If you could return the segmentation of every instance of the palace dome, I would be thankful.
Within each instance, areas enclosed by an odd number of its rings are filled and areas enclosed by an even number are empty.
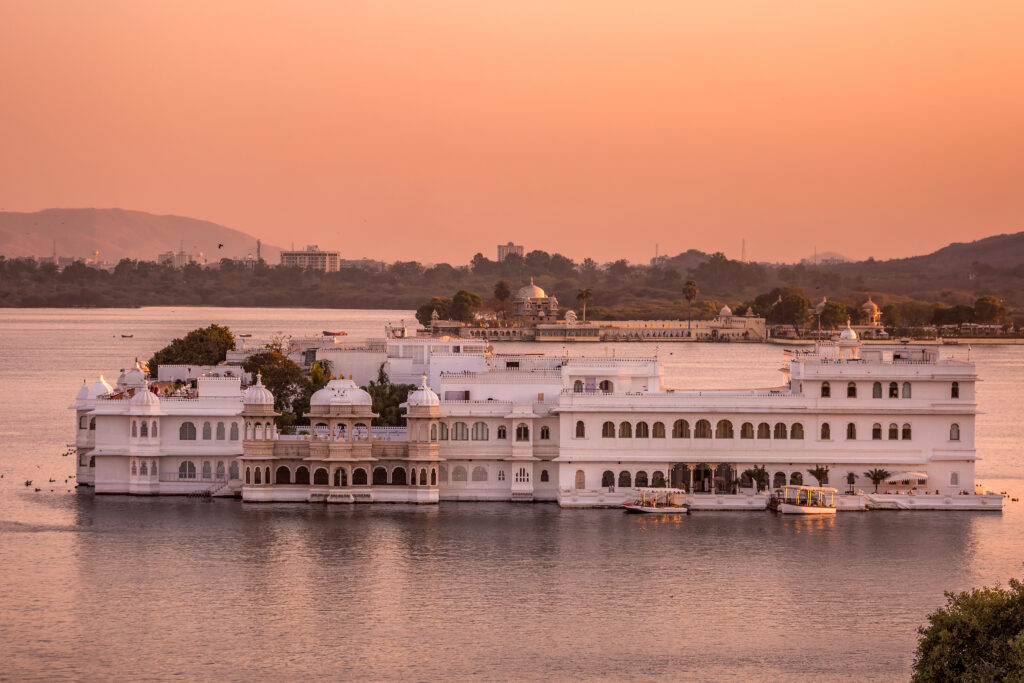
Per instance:
[[[866,303],[862,305],[861,309],[870,314],[878,313],[879,309],[876,303],[874,303],[870,297],[869,298]]]
[[[324,406],[329,405],[336,396],[335,392],[325,387],[315,392],[310,399],[310,406]]]
[[[547,296],[543,289],[535,285],[531,276],[530,284],[519,289],[516,294],[516,300],[524,300],[542,298],[546,298]]]
[[[372,406],[372,399],[368,393],[361,389],[350,379],[339,378],[329,381],[325,387],[314,393],[310,400],[310,406]]]
[[[102,395],[110,393],[113,389],[106,381],[101,373],[97,381],[90,386],[86,398],[90,399],[94,399]]]
[[[88,400],[89,396],[89,389],[87,385],[86,380],[83,379],[82,384],[76,395],[76,401]]]
[[[123,375],[123,381],[119,378],[118,385],[128,388],[137,388],[143,386],[146,380],[146,374],[142,369],[141,365],[136,359],[135,367]]]
[[[417,406],[439,406],[440,401],[438,396],[427,384],[426,376],[424,373],[421,386],[409,394],[408,399],[408,404],[410,407]]]
[[[257,383],[248,388],[244,395],[243,403],[249,405],[268,405],[272,406],[274,403],[274,396],[262,383],[261,374],[257,373]]]
[[[719,312],[719,317],[730,317],[734,314],[731,309],[728,305],[724,305]]]
[[[148,383],[145,383],[142,388],[137,390],[130,401],[131,406],[154,407],[160,407],[160,400],[148,387]]]
[[[848,318],[846,329],[842,330],[838,338],[842,341],[856,341],[858,337],[857,333],[851,328],[849,319]]]
[[[357,387],[348,389],[344,392],[344,396],[352,406],[372,406],[372,398],[369,393]]]

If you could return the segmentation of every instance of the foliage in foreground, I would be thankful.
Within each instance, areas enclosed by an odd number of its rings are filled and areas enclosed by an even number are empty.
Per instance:
[[[199,328],[191,331],[182,338],[176,338],[169,344],[155,353],[149,362],[148,366],[151,377],[157,377],[159,365],[215,365],[225,360],[227,351],[235,347],[235,337],[228,327],[212,324],[205,328]]]
[[[927,683],[944,681],[997,682],[1024,682],[1024,582],[1012,578],[1008,587],[981,588],[959,593],[946,592],[947,604],[928,616],[928,625],[919,629],[920,638],[915,657],[912,680],[916,683]]]

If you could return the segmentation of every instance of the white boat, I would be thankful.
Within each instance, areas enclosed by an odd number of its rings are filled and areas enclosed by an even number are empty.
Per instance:
[[[832,515],[836,513],[834,497],[838,491],[834,488],[791,485],[777,488],[769,503],[769,508],[783,514]]]
[[[668,488],[635,488],[637,496],[633,503],[622,504],[622,507],[626,513],[633,514],[688,514],[690,509],[689,504],[681,502],[685,493],[682,489]]]

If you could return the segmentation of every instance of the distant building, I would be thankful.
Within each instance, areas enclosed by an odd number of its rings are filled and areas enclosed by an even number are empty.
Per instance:
[[[524,256],[524,249],[523,245],[517,245],[510,241],[506,245],[497,245],[497,258],[498,262],[502,262],[510,255],[514,254],[521,257]]]
[[[304,251],[281,251],[281,266],[296,267],[308,270],[317,270],[325,272],[337,272],[340,267],[340,252],[334,251],[320,251],[317,245],[308,245]]]
[[[528,319],[532,324],[556,322],[558,315],[558,300],[553,296],[548,296],[541,287],[536,286],[531,277],[530,284],[519,289],[514,298],[514,314]]]
[[[205,257],[202,251],[198,256],[181,251],[172,251],[157,254],[157,263],[164,265],[169,265],[175,268],[183,268],[188,265],[196,264],[201,265],[205,265]]]

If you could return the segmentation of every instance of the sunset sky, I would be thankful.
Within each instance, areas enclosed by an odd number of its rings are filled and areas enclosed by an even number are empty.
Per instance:
[[[856,258],[913,255],[955,242],[1024,228],[1024,1],[950,2],[939,0],[674,0],[662,2],[429,0],[173,1],[0,0],[0,210],[29,211],[53,207],[122,207],[212,220],[282,246],[311,242],[357,257],[465,263],[479,250],[494,259],[494,244],[510,240],[577,258],[648,260],[653,255],[695,248],[739,257],[744,237],[750,259],[792,261],[825,249]]]

